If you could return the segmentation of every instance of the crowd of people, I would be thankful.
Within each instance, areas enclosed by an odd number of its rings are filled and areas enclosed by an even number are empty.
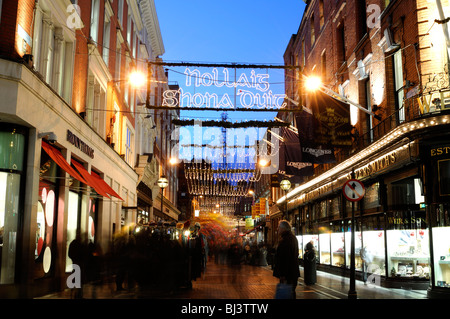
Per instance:
[[[82,269],[82,284],[89,283],[95,285],[114,278],[115,287],[117,291],[138,287],[140,291],[171,292],[184,287],[192,288],[192,280],[197,280],[206,269],[208,260],[219,264],[228,265],[238,270],[242,264],[257,266],[272,266],[274,276],[280,279],[280,284],[287,284],[290,288],[289,296],[295,298],[295,287],[299,276],[298,251],[298,242],[292,231],[288,222],[284,221],[279,224],[280,239],[277,246],[272,248],[261,242],[246,240],[242,236],[213,238],[210,233],[202,232],[201,225],[197,223],[185,230],[163,227],[142,227],[138,229],[124,231],[115,235],[111,250],[106,255],[102,254],[101,249],[92,242],[84,243],[80,234],[69,246],[69,258]],[[310,268],[308,263],[315,265],[314,251],[310,242],[307,244],[305,255],[305,283],[310,284],[315,284],[315,267]],[[75,298],[81,298],[83,289],[78,289]],[[307,272],[307,268],[312,269],[312,273]]]

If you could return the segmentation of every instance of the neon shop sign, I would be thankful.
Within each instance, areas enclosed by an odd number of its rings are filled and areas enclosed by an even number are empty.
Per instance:
[[[199,88],[201,87],[233,90],[232,98],[226,90],[225,93],[201,92],[194,93],[186,92],[181,88],[177,90],[167,90],[163,92],[163,106],[174,107],[201,108],[216,108],[233,109],[241,108],[250,109],[254,108],[265,109],[280,109],[286,107],[285,94],[275,94],[270,89],[269,74],[261,74],[251,70],[250,74],[241,73],[238,78],[235,74],[235,79],[231,80],[229,69],[225,67],[221,72],[216,68],[212,69],[212,72],[202,72],[197,69],[192,69],[186,68],[184,72],[186,76],[186,87],[192,87]]]

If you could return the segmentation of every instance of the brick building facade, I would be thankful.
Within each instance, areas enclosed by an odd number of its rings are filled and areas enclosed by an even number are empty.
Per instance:
[[[147,88],[135,89],[126,81],[131,71],[137,70],[147,74],[147,61],[157,59],[165,52],[153,0],[130,1],[60,1],[2,0],[0,4],[0,154],[0,228],[2,232],[0,279],[0,297],[31,297],[66,287],[66,279],[71,272],[73,262],[68,256],[68,247],[78,234],[83,240],[93,242],[106,254],[110,251],[113,238],[124,226],[131,227],[144,218],[147,223],[154,219],[177,220],[180,213],[176,207],[176,182],[161,194],[156,182],[162,172],[173,179],[175,172],[165,166],[165,155],[156,150],[170,150],[169,139],[159,138],[168,130],[167,111],[159,112],[146,108]],[[152,81],[149,85],[151,105],[157,105],[163,91],[168,85],[164,69],[152,68]],[[154,201],[166,201],[169,208],[166,212],[153,211]]]
[[[446,249],[450,247],[450,242],[441,240],[448,229],[448,211],[449,199],[445,184],[448,179],[447,163],[448,125],[449,108],[446,98],[449,89],[448,74],[448,50],[445,39],[448,32],[445,18],[450,12],[448,1],[332,1],[315,0],[308,1],[298,32],[292,36],[285,53],[285,64],[299,66],[298,70],[286,70],[286,93],[291,99],[290,106],[300,103],[308,108],[311,104],[312,92],[306,90],[304,77],[319,76],[323,84],[322,91],[348,103],[352,128],[352,148],[335,150],[336,162],[324,164],[314,164],[314,175],[305,177],[305,182],[295,185],[288,194],[289,218],[295,227],[301,247],[312,240],[317,250],[319,267],[328,271],[348,271],[350,264],[351,204],[343,195],[343,184],[351,178],[357,178],[365,184],[366,192],[363,199],[355,204],[356,260],[357,275],[361,274],[362,266],[359,252],[362,247],[371,250],[374,257],[369,269],[384,285],[394,287],[407,285],[429,290],[429,295],[448,294],[448,274]],[[296,126],[293,114],[279,114],[284,119]],[[284,197],[274,198],[282,211],[285,204]]]

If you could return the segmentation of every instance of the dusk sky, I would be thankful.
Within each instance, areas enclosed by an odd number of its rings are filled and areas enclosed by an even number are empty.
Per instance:
[[[297,33],[305,5],[302,0],[260,0],[256,1],[236,0],[222,1],[200,0],[155,0],[158,17],[165,50],[163,60],[167,62],[197,62],[222,63],[265,64],[263,65],[283,64],[283,55],[292,34]],[[270,89],[275,93],[284,93],[283,75],[284,71],[280,69],[269,71],[265,69],[255,71],[270,74]],[[251,120],[262,115],[255,112],[228,112],[230,117],[237,120],[247,119]],[[204,118],[206,113],[209,119],[218,119],[221,112],[195,112],[199,118]],[[182,73],[184,69],[171,69],[176,72],[169,72],[169,80],[177,80],[181,86],[185,77],[177,78],[177,72]],[[209,72],[212,70],[201,70],[201,72]]]

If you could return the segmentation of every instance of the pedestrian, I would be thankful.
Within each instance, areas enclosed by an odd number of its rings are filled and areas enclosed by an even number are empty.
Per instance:
[[[297,286],[298,279],[300,275],[298,259],[299,254],[298,243],[297,239],[291,230],[291,224],[285,220],[281,220],[278,227],[278,232],[280,235],[280,239],[276,250],[273,274],[276,277],[280,279],[280,285],[288,285],[290,289],[290,296],[292,300],[296,298],[295,290]]]
[[[368,267],[371,262],[372,262],[373,258],[371,254],[368,250],[366,246],[365,246],[361,248],[360,252],[360,256],[362,261],[363,281],[366,286],[367,284],[368,277],[367,275]]]
[[[306,285],[312,285],[316,283],[316,265],[315,250],[313,245],[313,241],[311,239],[311,241],[307,243],[305,247],[304,260],[304,280]]]
[[[81,233],[77,232],[75,239],[70,243],[68,253],[69,258],[72,260],[72,264],[77,265],[80,271],[80,277],[81,275],[80,282],[81,286],[79,288],[75,288],[75,290],[72,295],[73,298],[78,299],[83,299],[83,286],[86,282],[86,266],[87,252],[87,248],[82,239]]]

